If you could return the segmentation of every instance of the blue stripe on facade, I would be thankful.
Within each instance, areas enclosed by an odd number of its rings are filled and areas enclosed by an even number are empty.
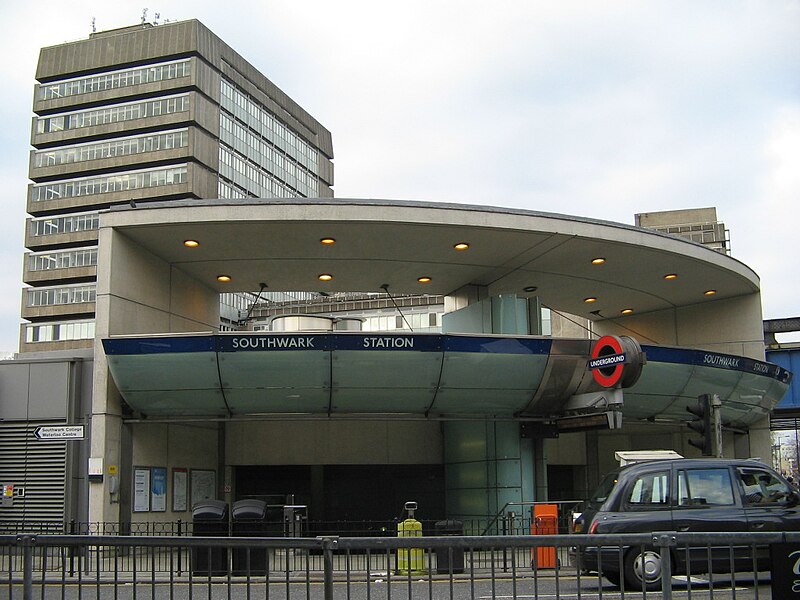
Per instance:
[[[161,337],[105,339],[102,342],[106,355],[132,355],[178,353],[211,352],[216,351],[215,336],[207,335],[199,336]]]
[[[659,346],[648,346],[642,345],[642,349],[646,354],[648,361],[700,366],[730,370],[754,374],[769,377],[785,383],[790,383],[793,374],[778,365],[762,361],[757,361],[750,358],[697,350]]]

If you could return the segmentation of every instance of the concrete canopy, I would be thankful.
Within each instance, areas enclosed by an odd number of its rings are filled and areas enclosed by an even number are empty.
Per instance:
[[[510,294],[538,296],[546,306],[591,319],[616,318],[624,308],[639,314],[759,293],[759,278],[750,268],[735,259],[690,241],[631,226],[556,214],[478,206],[402,201],[336,199],[192,200],[114,208],[102,215],[102,227],[111,227],[162,260],[197,281],[220,292],[257,290],[265,282],[269,291],[379,292],[386,283],[393,294],[419,293],[448,295],[468,285],[485,286],[489,295]],[[470,244],[468,250],[458,251],[452,247],[461,241]],[[200,245],[189,249],[182,243],[191,238]],[[322,237],[335,238],[336,244],[320,244]],[[230,275],[231,282],[219,283],[217,275]],[[324,283],[317,277],[325,272],[334,278]],[[599,256],[606,260],[599,266],[590,262]],[[430,283],[419,283],[419,277],[430,277]],[[665,280],[666,274],[677,274],[677,279]],[[588,297],[597,298],[596,303],[583,302]],[[703,295],[707,290],[716,290],[713,296]]]

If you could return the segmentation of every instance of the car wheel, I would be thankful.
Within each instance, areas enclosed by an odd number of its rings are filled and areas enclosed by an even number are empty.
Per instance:
[[[625,555],[623,564],[626,589],[652,591],[661,589],[662,567],[661,555],[655,550],[648,548],[631,548]]]

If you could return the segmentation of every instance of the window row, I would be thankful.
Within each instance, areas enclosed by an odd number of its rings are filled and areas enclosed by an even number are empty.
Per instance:
[[[219,169],[220,177],[230,180],[236,186],[244,190],[243,194],[234,197],[246,197],[251,196],[265,198],[274,197],[278,198],[287,197],[298,197],[298,192],[284,184],[267,171],[255,165],[230,149],[220,145],[220,162]]]
[[[78,340],[89,340],[94,338],[95,332],[95,321],[73,321],[71,322],[62,322],[38,324],[28,324],[25,328],[25,339],[26,343]]]
[[[27,300],[26,305],[29,307],[64,305],[95,302],[96,298],[96,287],[94,284],[86,285],[40,288],[31,288],[27,290]]]
[[[147,66],[109,72],[97,75],[66,80],[54,83],[41,85],[38,90],[37,99],[46,100],[126,87],[135,85],[184,77],[190,75],[190,61],[186,59],[178,62],[163,63]]]
[[[222,78],[220,103],[222,108],[229,111],[237,119],[242,122],[309,169],[316,173],[318,163],[317,150],[278,120],[270,113],[226,80]]]
[[[140,119],[188,111],[190,107],[190,101],[188,93],[183,95],[166,97],[154,100],[141,101],[117,104],[102,108],[84,110],[37,118],[35,126],[38,134],[48,133]]]
[[[220,178],[218,182],[218,199],[237,199],[242,198],[255,197],[255,195],[248,194],[246,190],[237,186],[231,182],[226,181]]]
[[[253,296],[245,293],[224,293],[220,295],[220,307],[224,306],[239,311],[247,311],[255,299]]]
[[[269,173],[275,176],[297,191],[299,196],[310,197],[316,196],[318,188],[317,176],[306,168],[262,138],[255,134],[226,114],[222,112],[220,122],[220,140],[231,147],[249,160],[262,167]]]
[[[33,253],[28,256],[28,271],[41,271],[79,267],[92,266],[97,266],[97,255],[98,249],[95,247],[60,251],[37,253]]]
[[[188,170],[185,164],[179,166],[146,170],[98,177],[90,177],[51,183],[34,185],[31,190],[31,200],[36,202],[56,199],[133,190],[138,189],[185,183],[188,179]]]
[[[127,156],[188,146],[188,128],[159,134],[150,134],[117,139],[100,143],[93,143],[81,144],[39,151],[34,154],[34,163],[35,167],[41,167],[111,158],[119,156]]]
[[[397,315],[365,316],[362,326],[362,331],[381,331],[408,330],[409,328],[415,332],[426,331],[440,331],[441,327],[441,313],[407,313],[404,320],[403,316]]]
[[[79,232],[95,230],[99,230],[99,213],[94,212],[90,213],[84,213],[61,216],[57,216],[35,218],[30,221],[30,229],[29,231],[31,236],[45,236]]]
[[[681,469],[677,471],[677,505],[682,507],[687,506],[734,506],[737,497],[743,497],[744,505],[780,503],[791,497],[791,490],[773,474],[767,470],[755,466],[751,468],[737,467],[733,481],[728,467],[716,467],[689,469]],[[651,508],[655,506],[669,507],[671,503],[670,484],[671,473],[668,468],[642,474],[630,484],[624,499],[629,508],[633,510]]]

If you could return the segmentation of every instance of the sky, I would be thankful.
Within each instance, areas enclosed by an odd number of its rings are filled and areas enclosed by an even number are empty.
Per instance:
[[[333,133],[336,197],[423,200],[530,209],[634,224],[635,213],[713,206],[730,231],[732,256],[750,266],[761,278],[764,318],[800,317],[800,271],[794,261],[800,229],[800,0],[667,0],[663,1],[529,0],[406,0],[402,3],[373,0],[165,1],[147,6],[147,21],[199,19]],[[140,23],[146,6],[112,0],[37,1],[4,3],[0,11],[6,32],[0,37],[4,90],[0,100],[0,178],[0,199],[6,216],[0,223],[0,352],[18,350],[24,227],[33,84],[39,48],[88,37],[94,25],[98,31]]]

